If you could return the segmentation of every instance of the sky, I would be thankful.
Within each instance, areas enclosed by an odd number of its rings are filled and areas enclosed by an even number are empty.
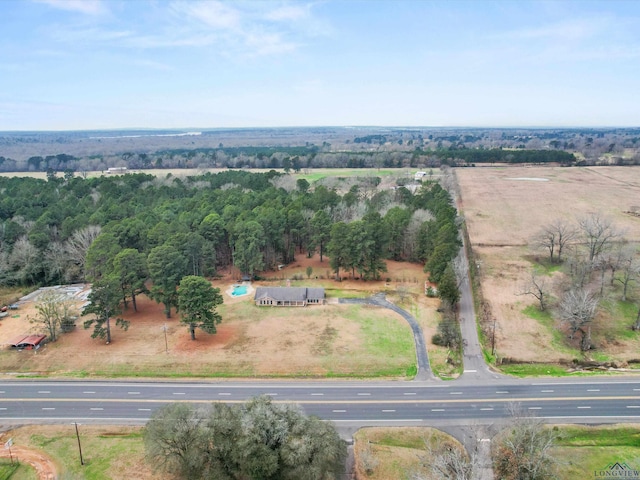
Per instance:
[[[525,127],[640,126],[640,1],[415,0],[216,1],[150,0],[0,0],[0,130],[78,130],[135,128],[219,128],[301,126],[414,126]]]

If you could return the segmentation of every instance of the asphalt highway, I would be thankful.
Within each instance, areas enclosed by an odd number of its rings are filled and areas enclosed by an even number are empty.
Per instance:
[[[92,423],[145,423],[154,410],[165,404],[178,401],[204,405],[213,402],[240,403],[255,395],[270,395],[275,402],[297,403],[308,414],[356,427],[370,425],[410,425],[477,422],[484,423],[507,417],[511,405],[515,403],[522,409],[551,422],[584,423],[640,422],[640,379],[581,379],[541,381],[507,379],[482,385],[460,382],[257,382],[194,383],[75,381],[35,381],[21,380],[0,382],[0,424],[77,422]]]

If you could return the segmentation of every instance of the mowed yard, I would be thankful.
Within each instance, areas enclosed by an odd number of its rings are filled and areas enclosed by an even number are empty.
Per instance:
[[[327,289],[328,305],[303,307],[256,307],[252,295],[234,298],[226,293],[234,278],[232,271],[212,283],[222,291],[225,303],[218,308],[223,319],[215,335],[196,330],[196,341],[192,341],[187,328],[174,312],[170,320],[164,317],[162,306],[144,296],[139,296],[137,313],[130,307],[122,316],[131,322],[128,332],[112,325],[112,343],[107,346],[103,340],[90,338],[91,331],[83,329],[80,320],[76,329],[38,351],[15,351],[5,347],[0,352],[0,372],[33,373],[70,376],[169,377],[233,377],[256,376],[261,377],[387,377],[402,378],[415,374],[415,350],[410,328],[400,316],[389,310],[376,307],[337,304],[337,298],[343,296],[367,296],[376,292],[388,292],[392,301],[397,287],[404,284],[410,293],[405,305],[423,321],[429,338],[430,324],[435,327],[437,302],[420,295],[426,276],[419,265],[390,262],[388,276],[380,282],[364,282],[353,280],[338,282],[326,278],[327,258],[321,264],[318,258],[308,259],[301,256],[297,262],[278,272],[272,272],[272,281],[258,282],[253,285],[284,285],[294,274],[303,275],[307,266],[312,266],[314,273],[310,279],[294,281],[292,285],[323,286]],[[0,322],[0,344],[18,334],[33,331],[34,327],[27,319],[34,313],[33,305],[26,304],[13,316]]]
[[[635,245],[640,245],[640,218],[624,213],[639,203],[640,183],[640,167],[588,167],[572,168],[550,167],[482,167],[456,170],[461,191],[460,207],[465,218],[473,249],[478,263],[475,267],[480,274],[483,295],[490,304],[492,313],[497,321],[496,335],[498,355],[522,361],[550,361],[569,360],[580,357],[579,350],[567,346],[564,333],[559,332],[557,321],[553,315],[536,315],[535,298],[518,294],[534,264],[536,257],[544,258],[545,252],[535,252],[530,246],[532,237],[545,225],[559,217],[574,222],[576,218],[591,213],[599,213],[611,219],[616,226],[624,231],[624,238]],[[595,360],[627,361],[638,358],[640,335],[628,329],[640,303],[640,291],[635,283],[626,304],[619,303],[620,291],[614,289],[593,323],[592,332],[597,349],[588,353]]]

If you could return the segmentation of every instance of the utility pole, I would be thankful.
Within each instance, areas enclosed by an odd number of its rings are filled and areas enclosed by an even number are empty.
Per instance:
[[[167,355],[168,353],[168,349],[167,332],[167,327],[166,322],[162,328],[164,332],[165,346],[165,351]]]
[[[78,428],[78,424],[77,422],[73,422],[73,425],[75,425],[75,430],[77,438],[78,445],[79,451],[80,462],[83,467],[84,463],[82,453],[81,445]]]

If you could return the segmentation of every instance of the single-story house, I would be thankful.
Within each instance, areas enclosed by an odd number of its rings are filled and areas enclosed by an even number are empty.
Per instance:
[[[422,180],[426,175],[427,177],[427,172],[421,171],[419,171],[415,173],[414,178],[415,181],[422,181]]]
[[[292,287],[257,287],[254,299],[257,306],[305,306],[309,304],[323,304],[325,299],[325,293],[324,288]]]
[[[34,349],[39,347],[39,346],[46,337],[45,335],[26,335],[22,334],[12,339],[9,343],[12,347],[20,349]]]

